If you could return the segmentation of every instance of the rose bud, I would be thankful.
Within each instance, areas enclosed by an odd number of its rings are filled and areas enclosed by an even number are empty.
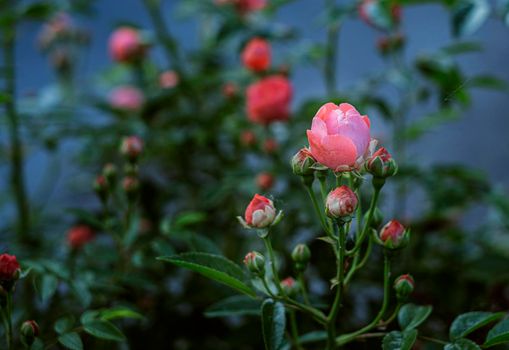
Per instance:
[[[237,11],[242,15],[246,15],[252,12],[258,11],[263,9],[265,8],[267,4],[267,0],[234,0],[232,1],[235,6]]]
[[[143,141],[139,137],[135,136],[124,137],[121,143],[120,149],[120,153],[128,159],[129,161],[134,163],[136,161],[143,151]]]
[[[396,174],[398,170],[398,167],[395,161],[385,147],[380,147],[365,163],[366,172],[367,171],[377,178],[384,178],[392,176]]]
[[[379,235],[378,239],[380,244],[389,249],[396,250],[404,247],[408,244],[409,240],[409,231],[400,223],[396,220],[391,220],[381,229]]]
[[[159,78],[159,83],[161,88],[167,89],[175,87],[178,83],[179,81],[179,77],[177,73],[173,71],[168,71],[162,72]]]
[[[13,290],[15,283],[19,278],[21,273],[21,269],[19,264],[16,258],[16,256],[7,254],[2,254],[0,257],[0,286],[3,290],[3,292],[10,292]]]
[[[139,181],[136,177],[128,176],[123,179],[122,183],[122,187],[127,197],[131,201],[135,199],[138,193],[139,189],[140,186]]]
[[[256,275],[262,277],[265,273],[265,259],[263,255],[258,252],[254,251],[252,251],[247,254],[244,259],[244,263],[250,272]]]
[[[243,64],[246,68],[256,72],[266,71],[269,67],[271,62],[271,48],[269,43],[265,40],[261,38],[254,38],[249,41],[242,52],[241,57]]]
[[[239,220],[244,227],[249,228],[253,228],[262,229],[274,225],[278,223],[281,217],[281,212],[276,216],[276,210],[272,201],[266,197],[256,194],[255,195],[245,210],[245,214],[244,218],[238,217]]]
[[[232,98],[236,96],[238,92],[238,86],[233,83],[229,82],[229,83],[224,84],[222,91],[224,96],[228,98]]]
[[[276,140],[271,138],[264,140],[263,148],[266,153],[270,154],[275,152],[278,148],[278,144]]]
[[[342,103],[338,106],[332,103],[327,103],[321,107],[313,118],[311,130],[307,130],[307,136],[310,147],[310,151],[314,159],[318,162],[334,171],[349,171],[355,169],[359,169],[364,157],[369,156],[371,150],[376,142],[370,138],[370,122],[367,116],[363,116],[351,105],[347,103]]]
[[[395,289],[398,301],[403,302],[408,298],[413,291],[415,287],[415,283],[413,277],[409,274],[405,274],[400,276],[395,280],[394,285],[394,289]]]
[[[291,161],[292,170],[295,175],[304,176],[308,176],[313,175],[315,170],[311,168],[316,162],[308,148],[302,148],[294,155]]]
[[[281,284],[280,284],[283,290],[285,295],[292,296],[293,296],[297,293],[298,287],[298,286],[295,280],[291,277],[288,277],[281,281]]]
[[[111,187],[115,184],[117,179],[118,171],[117,167],[113,164],[112,163],[108,163],[103,167],[102,174],[106,180],[107,184]]]
[[[109,48],[111,57],[118,62],[129,62],[131,63],[142,59],[145,55],[148,45],[143,40],[139,30],[131,27],[120,27],[113,32],[109,40]]]
[[[266,125],[276,121],[286,121],[289,117],[289,110],[292,97],[292,87],[288,79],[281,75],[273,75],[262,79],[250,85],[246,91],[246,97],[247,101],[246,106],[248,119],[255,123]]]
[[[107,200],[109,188],[108,183],[105,177],[101,175],[99,177],[98,175],[94,181],[93,186],[94,190],[99,198],[103,203]]]
[[[310,250],[307,245],[303,244],[298,244],[293,250],[291,256],[295,264],[295,269],[300,272],[304,271],[306,268],[308,264],[311,257],[311,253]]]
[[[256,183],[259,188],[265,191],[266,191],[272,187],[274,183],[274,179],[272,175],[270,173],[266,172],[261,172],[263,173],[258,174],[256,178]]]
[[[356,194],[347,186],[343,185],[330,192],[327,197],[325,205],[326,209],[326,214],[330,217],[334,219],[348,219],[354,213],[358,203],[358,199]]]
[[[136,112],[140,110],[145,100],[143,95],[141,91],[135,87],[129,86],[124,86],[116,89],[112,91],[109,97],[109,102],[112,108],[120,111],[129,112]]]
[[[256,142],[256,136],[253,132],[249,130],[244,130],[241,135],[240,140],[243,146],[248,147],[249,147],[253,146]]]
[[[78,225],[71,228],[67,233],[67,242],[69,246],[73,249],[78,249],[94,239],[95,235],[94,231],[89,226],[85,225]]]
[[[37,323],[33,320],[28,320],[22,323],[20,330],[20,335],[21,341],[25,346],[30,347],[34,342],[36,337],[38,337],[39,333],[39,327]]]

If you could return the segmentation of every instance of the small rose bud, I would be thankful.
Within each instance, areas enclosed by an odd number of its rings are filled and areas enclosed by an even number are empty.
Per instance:
[[[67,242],[71,249],[78,249],[82,247],[86,244],[94,239],[95,235],[94,231],[89,226],[85,225],[78,225],[71,228],[67,233]]]
[[[313,175],[315,170],[311,168],[316,162],[312,156],[308,148],[303,148],[297,152],[293,157],[291,163],[292,168],[295,175],[304,176],[308,176]]]
[[[109,190],[107,181],[105,177],[101,175],[99,177],[98,175],[94,181],[93,186],[94,190],[101,201],[104,202],[107,200],[108,194],[108,190]]]
[[[259,72],[267,70],[269,68],[271,61],[271,48],[269,43],[265,40],[261,38],[254,38],[249,41],[242,52],[241,56],[244,66],[252,71]]]
[[[261,172],[263,173],[258,174],[256,178],[256,183],[259,188],[264,191],[266,191],[272,187],[274,183],[274,179],[272,175],[271,174],[266,172]]]
[[[247,254],[244,259],[244,263],[250,272],[258,276],[263,276],[265,272],[265,259],[263,255],[258,252],[254,251],[252,251]]]
[[[118,171],[117,167],[113,164],[111,163],[107,163],[103,168],[102,174],[106,180],[107,184],[111,187],[115,184],[117,179]]]
[[[394,289],[395,289],[398,301],[403,302],[408,298],[413,291],[415,287],[415,283],[413,277],[409,274],[405,274],[400,276],[395,280],[394,285]]]
[[[110,104],[112,108],[122,112],[138,112],[142,107],[145,101],[145,98],[141,90],[135,87],[131,86],[122,86],[117,88],[111,92],[108,98]]]
[[[279,216],[280,215],[276,215],[276,210],[272,201],[266,197],[256,194],[255,195],[247,207],[245,211],[244,219],[239,217],[239,219],[244,226],[248,228],[254,228],[261,229],[266,228],[276,223]]]
[[[338,218],[346,219],[350,217],[354,212],[358,204],[358,200],[356,194],[347,186],[343,185],[330,192],[327,197],[326,202],[326,214],[330,217],[334,219],[340,219]]]
[[[266,139],[264,142],[263,147],[264,151],[269,154],[273,153],[277,150],[279,146],[276,140],[274,139]]]
[[[121,144],[120,150],[121,154],[127,157],[130,162],[135,162],[142,152],[143,150],[143,141],[139,137],[135,136],[130,136],[124,138]]]
[[[365,169],[375,177],[378,178],[384,178],[392,176],[396,174],[398,169],[397,164],[388,151],[383,147],[382,147],[373,154],[365,163]]]
[[[126,195],[129,200],[134,200],[136,197],[138,193],[140,184],[139,185],[139,181],[136,177],[130,176],[128,176],[123,179],[122,183],[122,187]]]
[[[19,278],[21,273],[21,269],[15,255],[3,254],[0,257],[0,286],[3,290],[3,292],[8,293],[12,291],[16,282]]]
[[[380,209],[377,208],[379,207],[376,207],[372,216],[370,223],[370,228],[377,230],[382,223],[383,221],[383,215]],[[364,222],[366,222],[369,214],[369,210],[364,216]]]
[[[246,147],[250,147],[254,145],[256,142],[256,136],[253,132],[249,130],[246,130],[242,132],[240,139],[242,145]]]
[[[298,244],[293,250],[291,255],[293,260],[295,264],[295,267],[297,271],[304,271],[306,268],[308,264],[311,257],[311,253],[310,250],[307,245],[303,244]]]
[[[396,220],[391,220],[380,230],[379,237],[380,243],[386,248],[394,250],[402,248],[408,244],[409,240],[409,231],[400,223]]]
[[[120,27],[113,32],[109,40],[109,46],[110,54],[115,61],[120,62],[136,62],[144,57],[148,47],[147,43],[143,39],[140,31],[135,28],[129,27]]]
[[[222,91],[224,96],[228,98],[232,98],[236,96],[238,92],[238,88],[236,84],[229,82],[223,86],[223,87]]]
[[[288,277],[281,281],[281,286],[285,294],[286,295],[290,296],[294,296],[297,292],[298,287],[296,282],[292,277]]]
[[[178,74],[174,71],[168,71],[162,72],[159,78],[160,87],[165,89],[169,89],[174,87],[177,86],[178,82],[179,82],[179,78]]]
[[[37,323],[33,320],[28,320],[22,323],[20,330],[20,334],[21,342],[26,346],[30,347],[34,342],[36,337],[38,337],[39,333],[39,327]]]

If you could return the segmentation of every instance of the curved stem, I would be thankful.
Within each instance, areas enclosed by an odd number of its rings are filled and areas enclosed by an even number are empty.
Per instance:
[[[302,295],[304,300],[307,305],[311,305],[307,291],[303,274],[302,272],[299,272],[298,276],[298,280],[300,284],[301,288]]]
[[[336,345],[343,345],[353,340],[360,335],[366,332],[377,326],[384,315],[388,306],[389,302],[390,290],[390,259],[386,254],[384,257],[384,293],[382,305],[380,310],[376,317],[366,326],[354,332],[340,336],[336,338]]]
[[[272,292],[265,279],[265,278],[260,276],[259,278],[260,278],[264,287],[269,295],[270,296],[273,298],[275,298],[275,296]]]
[[[269,262],[270,264],[273,277],[277,289],[280,295],[284,296],[285,294],[280,281],[278,274],[274,253],[270,239],[268,234],[267,236],[263,238],[264,243],[268,254],[269,256]]]
[[[374,190],[374,194],[373,194],[367,218],[361,233],[360,234],[356,241],[354,248],[351,249],[353,250],[347,251],[347,255],[350,256],[356,253],[360,248],[361,247],[366,235],[369,230],[371,222],[378,200],[381,189],[382,188],[376,188],[375,186]]]
[[[364,255],[364,256],[360,262],[358,262],[359,257],[358,253],[354,258],[354,261],[351,268],[350,268],[345,279],[345,286],[349,283],[355,272],[359,270],[365,265],[369,258],[372,248],[372,242],[373,242],[371,238],[369,238],[368,242],[368,246]]]
[[[391,316],[382,322],[381,321],[381,326],[385,326],[391,323],[396,317],[397,316],[402,305],[403,304],[398,303],[395,309],[391,315]]]
[[[312,188],[312,185],[305,185],[306,189],[308,193],[313,204],[313,206],[319,218],[321,226],[328,236],[329,235],[330,235],[329,229],[327,225],[326,220],[316,198],[316,196]]]

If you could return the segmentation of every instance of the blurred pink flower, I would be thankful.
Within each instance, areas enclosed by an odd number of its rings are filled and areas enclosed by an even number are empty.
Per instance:
[[[159,81],[161,87],[167,89],[175,87],[178,83],[179,81],[179,77],[177,73],[174,71],[170,70],[164,72],[160,74]]]
[[[85,225],[78,225],[71,228],[67,233],[67,242],[71,248],[76,249],[81,247],[93,239],[95,235],[93,230],[89,226]]]
[[[136,111],[140,110],[142,105],[144,102],[144,96],[140,90],[132,86],[122,86],[112,91],[109,97],[109,101],[112,107],[118,109],[126,111]]]
[[[147,46],[142,39],[139,30],[129,27],[120,27],[112,33],[109,42],[109,48],[111,56],[115,61],[122,62],[131,62],[142,58],[146,51]]]
[[[320,163],[335,171],[345,171],[360,167],[360,164],[369,153],[373,147],[375,142],[370,142],[370,123],[367,116],[361,116],[359,112],[351,105],[347,103],[343,103],[338,106],[332,103],[327,103],[320,108],[313,119],[311,130],[307,130],[307,135],[310,146],[310,151],[314,158]]]
[[[289,115],[289,109],[292,96],[292,87],[290,82],[285,76],[279,75],[274,75],[262,79],[257,82],[252,84],[248,87],[246,92],[247,102],[247,112],[249,120],[256,123],[263,124],[269,124],[275,121],[284,121],[288,119]]]
[[[259,38],[252,38],[246,45],[242,52],[241,57],[243,64],[246,68],[256,72],[264,71],[268,69],[271,63],[271,48],[269,43],[265,39]]]

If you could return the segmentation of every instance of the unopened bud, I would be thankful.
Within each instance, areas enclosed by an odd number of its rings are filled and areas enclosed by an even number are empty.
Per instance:
[[[94,190],[99,198],[102,202],[105,202],[108,196],[108,184],[106,179],[104,176],[100,175],[101,176],[97,176],[94,182],[93,186]]]
[[[277,215],[273,202],[269,199],[259,194],[255,194],[255,195],[247,207],[245,211],[244,218],[239,217],[239,221],[247,228],[254,228],[261,229],[266,228],[272,225],[277,223],[279,215]]]
[[[261,172],[263,173],[258,174],[256,178],[256,183],[259,188],[264,191],[268,190],[273,186],[274,182],[274,178],[270,173],[266,172]]]
[[[252,251],[247,254],[244,259],[244,263],[249,271],[254,274],[258,276],[263,276],[265,273],[265,259],[263,255],[258,252],[254,251]]]
[[[298,287],[297,283],[292,277],[288,277],[281,281],[281,286],[286,296],[293,296],[297,293]]]
[[[293,250],[291,255],[293,260],[295,264],[295,269],[298,271],[304,271],[306,268],[308,264],[311,257],[311,253],[310,250],[307,245],[303,244],[298,244]]]
[[[263,145],[263,148],[265,152],[269,154],[273,153],[277,150],[279,146],[276,140],[274,139],[266,139]]]
[[[104,178],[105,178],[107,183],[110,187],[112,186],[116,183],[118,172],[117,168],[114,164],[110,163],[107,163],[103,168],[102,174]]]
[[[295,175],[304,176],[309,176],[313,174],[315,170],[311,167],[317,162],[312,156],[310,150],[307,148],[302,148],[292,157],[291,163],[292,169]]]
[[[30,346],[34,343],[35,339],[35,338],[39,336],[39,328],[38,324],[34,321],[33,320],[29,320],[22,323],[20,330],[20,336],[21,340],[24,345],[29,347]]]
[[[383,147],[374,153],[372,157],[368,159],[365,163],[365,167],[368,172],[372,174],[376,178],[384,178],[392,176],[396,174],[398,169],[397,164],[388,151]]]
[[[354,212],[357,206],[358,202],[357,196],[347,185],[343,185],[330,192],[327,197],[326,202],[326,214],[330,217],[336,219],[340,218],[344,220],[349,219]]]
[[[415,283],[413,277],[409,274],[405,274],[400,276],[395,280],[394,285],[394,289],[395,289],[398,301],[403,302],[408,298],[413,291],[415,287]]]
[[[124,138],[121,144],[121,149],[120,147],[121,154],[127,157],[129,161],[134,162],[138,159],[143,150],[143,141],[139,137],[135,136],[130,136]]]
[[[139,189],[139,180],[135,177],[128,176],[123,179],[122,186],[125,193],[129,200],[134,200],[136,197],[138,193]]]
[[[380,230],[378,239],[380,244],[389,249],[394,250],[399,249],[404,247],[408,244],[409,240],[409,231],[400,223],[396,220],[391,220]]]

